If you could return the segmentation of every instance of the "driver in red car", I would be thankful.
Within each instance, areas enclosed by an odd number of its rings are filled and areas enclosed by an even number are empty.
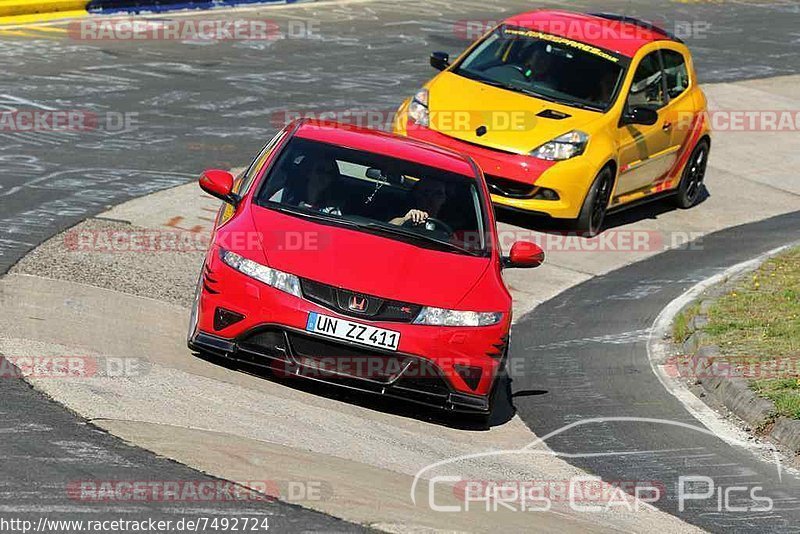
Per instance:
[[[336,164],[332,159],[320,157],[312,162],[308,171],[306,180],[295,180],[295,191],[291,191],[291,187],[287,186],[287,178],[283,177],[284,186],[270,196],[270,200],[276,202],[284,202],[323,213],[342,216],[342,212],[335,199],[335,185],[339,173]],[[302,156],[301,160],[308,156]],[[297,184],[302,185],[298,189]]]
[[[437,180],[429,179],[418,182],[411,191],[411,195],[414,207],[410,209],[403,216],[395,217],[388,222],[394,225],[401,226],[409,222],[415,225],[424,225],[428,218],[437,217],[447,198],[447,193],[445,183]]]
[[[319,211],[324,213],[342,216],[341,210],[334,198],[334,193],[338,172],[335,161],[328,159],[322,159],[314,162],[312,169],[308,177],[306,192],[306,198],[298,204],[301,207]]]

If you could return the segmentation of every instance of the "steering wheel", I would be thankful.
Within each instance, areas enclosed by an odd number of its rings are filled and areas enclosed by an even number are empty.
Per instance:
[[[440,220],[433,217],[428,217],[422,224],[426,224],[429,222],[433,223],[435,228],[433,229],[445,232],[450,236],[451,236],[455,233],[451,226],[444,222]],[[408,227],[421,226],[414,223],[410,219],[401,225],[404,227]]]
[[[520,65],[512,64],[505,64],[489,68],[485,71],[487,74],[492,73],[507,82],[512,81],[527,81],[529,76],[526,76],[526,69]]]

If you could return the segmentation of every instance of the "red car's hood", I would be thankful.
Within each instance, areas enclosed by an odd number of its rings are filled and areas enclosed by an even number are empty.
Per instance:
[[[260,234],[267,265],[273,268],[327,284],[385,298],[439,307],[455,308],[480,278],[490,264],[489,258],[474,257],[428,249],[383,237],[333,225],[321,224],[259,207],[252,206],[253,223]]]

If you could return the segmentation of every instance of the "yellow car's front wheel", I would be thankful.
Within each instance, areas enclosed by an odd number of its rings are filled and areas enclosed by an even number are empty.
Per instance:
[[[595,237],[602,229],[614,184],[614,174],[611,167],[607,166],[600,171],[592,184],[583,204],[578,217],[575,221],[575,229],[581,234],[586,237]]]

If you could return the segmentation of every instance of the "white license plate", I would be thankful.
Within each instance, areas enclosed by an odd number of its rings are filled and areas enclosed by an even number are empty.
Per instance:
[[[391,350],[397,350],[401,333],[341,319],[311,312],[308,317],[306,330],[326,336],[374,347]]]

